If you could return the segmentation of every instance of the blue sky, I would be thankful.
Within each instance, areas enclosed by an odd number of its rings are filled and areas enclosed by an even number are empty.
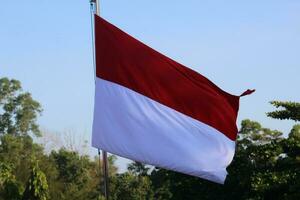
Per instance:
[[[258,89],[253,95],[242,98],[238,122],[246,118],[257,120],[267,127],[282,130],[288,132],[294,122],[278,121],[267,118],[265,113],[274,109],[267,103],[272,100],[283,100],[300,101],[299,77],[300,73],[300,1],[295,0],[235,1],[208,0],[204,1],[194,0],[185,1],[169,0],[160,1],[156,0],[149,1],[133,0],[101,0],[101,16],[130,34],[152,47],[172,58],[204,75],[228,92],[238,94],[249,88]],[[94,80],[93,76],[90,13],[88,0],[29,0],[25,1],[0,1],[0,77],[6,76],[20,80],[24,89],[31,92],[34,98],[42,103],[44,111],[39,121],[42,127],[55,132],[71,129],[90,137],[92,121]]]

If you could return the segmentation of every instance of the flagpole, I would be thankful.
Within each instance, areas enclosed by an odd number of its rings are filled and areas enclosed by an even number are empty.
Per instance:
[[[102,151],[102,159],[103,163],[102,166],[104,182],[104,195],[106,200],[109,200],[109,195],[108,172],[108,165],[107,152],[103,150]],[[93,7],[94,13],[99,16],[100,16],[100,0],[90,0],[91,7],[92,5]],[[92,33],[93,35],[93,57],[94,69],[97,69],[96,68],[95,63],[95,48],[94,41],[95,43],[94,37],[94,33]],[[100,149],[98,149],[99,161],[99,166],[101,169],[100,161],[101,157],[100,156]],[[95,73],[96,73],[96,70],[95,70],[94,74]],[[101,181],[100,179],[100,183],[101,185]],[[96,79],[96,74],[95,76]]]
[[[108,181],[108,166],[107,153],[106,151],[102,151],[103,168],[104,180],[104,193],[106,200],[110,199],[109,198],[109,190],[108,186],[109,188]]]

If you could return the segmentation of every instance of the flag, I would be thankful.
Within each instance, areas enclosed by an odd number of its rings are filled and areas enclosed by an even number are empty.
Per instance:
[[[232,95],[224,91],[202,75],[188,68],[165,56],[132,37],[95,14],[95,41],[96,75],[95,98],[92,144],[95,147],[120,156],[151,165],[199,177],[219,183],[224,183],[227,174],[226,168],[232,160],[235,152],[235,142],[238,130],[236,124],[240,96]],[[247,95],[253,91],[248,90],[242,95]]]

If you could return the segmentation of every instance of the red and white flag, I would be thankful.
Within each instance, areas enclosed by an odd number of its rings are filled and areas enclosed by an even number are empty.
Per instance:
[[[186,67],[163,55],[135,39],[95,14],[96,82],[94,116],[92,142],[93,146],[114,154],[137,161],[199,177],[223,184],[227,175],[226,168],[232,161],[235,150],[235,142],[238,130],[236,124],[240,96],[234,96],[224,91],[202,75]],[[247,95],[253,91],[248,90],[242,95]]]

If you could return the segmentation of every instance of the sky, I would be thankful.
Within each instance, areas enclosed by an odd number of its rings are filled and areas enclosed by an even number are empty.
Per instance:
[[[265,113],[274,109],[268,102],[272,100],[300,101],[299,77],[300,73],[300,0],[267,0],[263,1],[255,0],[249,1],[227,0],[192,0],[186,1],[172,0],[144,0],[100,0],[100,13],[102,17],[153,48],[204,75],[227,92],[238,95],[248,88],[257,89],[255,93],[241,99],[240,111],[238,119],[238,123],[247,118],[261,122],[265,126],[288,133],[294,122],[286,121],[280,121],[267,118]],[[73,130],[75,138],[91,138],[94,90],[94,77],[93,73],[90,5],[88,0],[27,0],[25,1],[0,1],[0,77],[7,77],[21,80],[24,91],[30,91],[33,97],[43,105],[43,112],[38,121],[42,128],[51,132],[62,133],[68,130]],[[126,160],[119,159],[117,163],[122,171],[126,166]],[[91,153],[96,151],[91,147]]]

